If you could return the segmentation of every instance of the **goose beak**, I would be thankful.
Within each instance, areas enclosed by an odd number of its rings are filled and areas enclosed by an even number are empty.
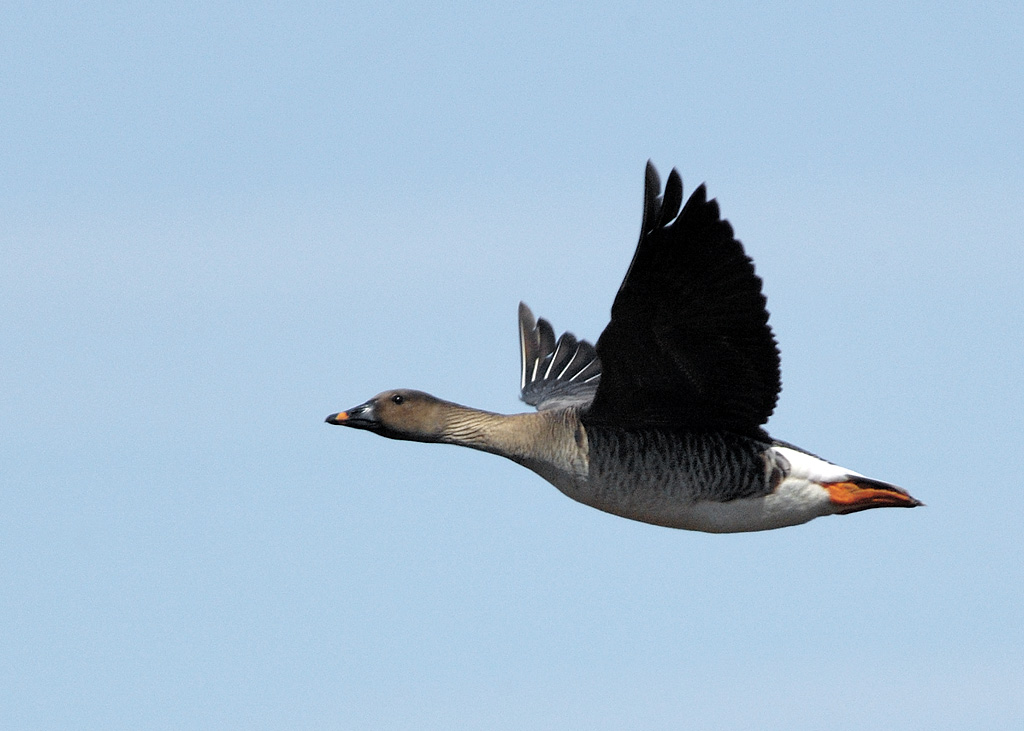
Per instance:
[[[345,411],[330,415],[326,418],[326,422],[335,425],[342,425],[357,428],[369,429],[378,426],[379,423],[375,415],[374,403],[370,401]]]

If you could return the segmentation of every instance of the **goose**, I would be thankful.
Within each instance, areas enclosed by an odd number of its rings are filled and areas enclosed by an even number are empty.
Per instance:
[[[518,314],[521,362],[520,399],[536,411],[504,415],[458,405],[413,389],[386,390],[358,406],[328,416],[326,421],[394,439],[459,445],[503,456],[535,472],[572,499],[614,515],[660,526],[716,533],[759,531],[801,524],[818,517],[885,507],[914,507],[922,504],[901,488],[841,467],[767,434],[763,427],[774,410],[781,387],[779,353],[754,265],[702,183],[683,205],[683,180],[673,168],[662,193],[660,175],[649,160],[646,169],[642,224],[638,246],[612,305],[610,321],[594,345],[567,332],[556,339],[552,325],[520,302]]]

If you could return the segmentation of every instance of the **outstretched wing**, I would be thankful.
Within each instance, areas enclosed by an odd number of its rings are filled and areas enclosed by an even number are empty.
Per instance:
[[[658,425],[678,428],[723,430],[764,438],[761,427],[772,413],[781,387],[778,349],[770,327],[760,280],[728,222],[720,219],[717,202],[707,200],[704,184],[697,188],[680,211],[683,195],[681,178],[673,168],[662,197],[659,177],[651,162],[647,164],[643,224],[636,252],[613,304],[611,320],[599,338],[596,349],[602,365],[602,379],[590,409],[583,415],[586,422],[629,426]]]
[[[593,399],[601,377],[601,365],[594,347],[586,340],[578,340],[570,333],[565,333],[556,340],[552,326],[542,318],[535,321],[532,312],[523,302],[519,304],[519,325],[521,360],[521,400],[540,410],[588,406]]]

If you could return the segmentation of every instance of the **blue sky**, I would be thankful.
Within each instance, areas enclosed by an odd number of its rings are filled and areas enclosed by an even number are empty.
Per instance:
[[[786,728],[1019,728],[1024,722],[1022,435],[1024,222],[1024,13],[1017,3],[839,4],[654,3],[389,5],[178,3],[162,8],[123,3],[9,3],[0,10],[0,423],[0,724],[6,728]],[[904,486],[929,506],[915,511],[874,511],[761,534],[716,536],[662,529],[612,517],[571,502],[535,475],[493,456],[441,446],[394,442],[325,425],[324,417],[390,387],[413,387],[491,411],[518,411],[515,307],[521,298],[559,329],[596,340],[639,232],[644,162],[680,169],[687,193],[704,180],[758,265],[783,356],[783,392],[769,431],[848,467]]]

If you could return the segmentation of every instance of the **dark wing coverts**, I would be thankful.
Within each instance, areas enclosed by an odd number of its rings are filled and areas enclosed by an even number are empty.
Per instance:
[[[584,340],[578,340],[568,331],[556,340],[552,326],[543,318],[535,321],[532,312],[523,302],[519,304],[519,323],[521,366],[521,399],[539,410],[588,406],[593,398],[601,378],[601,366],[593,345]]]
[[[764,439],[761,428],[773,411],[780,388],[779,353],[770,328],[760,279],[728,222],[720,219],[717,202],[707,200],[705,186],[698,187],[682,209],[682,181],[674,168],[667,181],[664,196],[660,195],[660,179],[653,165],[648,162],[642,230],[636,253],[613,304],[611,320],[595,346],[601,363],[601,381],[590,409],[583,416],[585,423],[633,427],[656,426],[702,430],[723,430]]]

